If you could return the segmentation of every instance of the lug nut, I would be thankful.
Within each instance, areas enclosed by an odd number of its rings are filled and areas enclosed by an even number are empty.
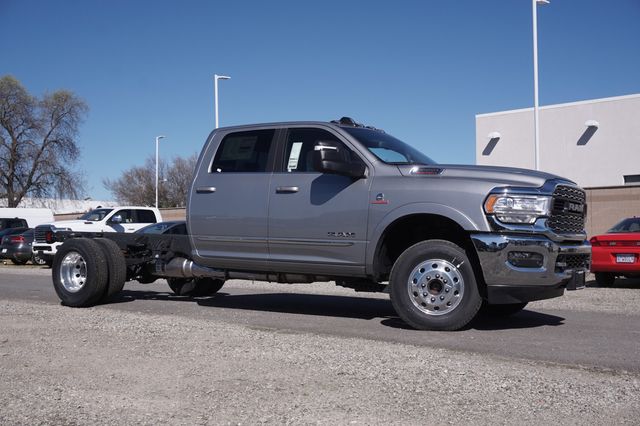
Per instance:
[[[426,293],[425,291],[423,294],[424,297],[427,297],[428,295],[427,291]]]
[[[446,298],[444,296],[440,296],[440,300],[442,301]]]
[[[423,282],[421,285],[422,288],[425,288],[426,286],[425,282],[424,284]]]
[[[448,293],[449,293],[450,289],[446,288],[445,287],[445,292]]]
[[[448,281],[445,279],[443,281],[444,284],[447,284]]]
[[[434,298],[433,296],[431,299],[431,302],[435,302],[436,300],[435,296]]]
[[[435,277],[437,278],[435,279],[437,279],[441,278],[440,277],[439,273],[438,275],[437,273]]]

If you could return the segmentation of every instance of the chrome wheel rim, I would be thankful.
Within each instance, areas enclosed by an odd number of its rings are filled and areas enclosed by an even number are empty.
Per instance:
[[[442,259],[432,259],[422,262],[414,268],[409,276],[407,285],[409,296],[414,306],[422,312],[428,315],[437,316],[446,314],[454,310],[460,303],[464,295],[464,280],[461,272],[459,268],[450,262]]]
[[[81,290],[85,285],[87,277],[87,268],[86,263],[82,256],[78,252],[72,251],[65,255],[61,262],[60,269],[60,280],[65,290],[71,293],[75,293]]]

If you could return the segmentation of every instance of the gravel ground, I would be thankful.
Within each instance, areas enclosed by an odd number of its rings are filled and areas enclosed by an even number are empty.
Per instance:
[[[253,327],[168,315],[124,312],[102,307],[76,310],[49,304],[0,300],[0,424],[337,424],[532,424],[549,423],[574,424],[638,424],[640,413],[640,375],[617,371],[588,369],[362,339],[343,338]],[[535,304],[550,309],[601,310],[640,315],[637,288],[590,288],[556,299]],[[337,288],[330,284],[317,284],[312,287],[273,285],[279,291],[289,291],[355,295],[351,290]],[[50,270],[3,268],[1,273],[50,275]],[[228,285],[248,287],[265,284],[235,281]]]

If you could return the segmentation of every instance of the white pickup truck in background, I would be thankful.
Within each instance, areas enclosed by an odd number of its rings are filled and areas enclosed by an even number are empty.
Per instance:
[[[106,232],[117,232],[132,233],[145,226],[162,221],[161,213],[157,208],[132,206],[120,206],[122,207],[99,208],[86,213],[75,220],[65,220],[35,227],[35,237],[32,249],[34,254],[50,265],[60,243],[56,242],[47,243],[47,233],[58,231],[91,232],[99,233]]]

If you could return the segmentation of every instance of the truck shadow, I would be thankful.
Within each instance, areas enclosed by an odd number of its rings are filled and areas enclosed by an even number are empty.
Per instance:
[[[380,323],[384,326],[393,328],[410,330],[414,330],[398,317],[389,300],[345,296],[289,293],[232,294],[221,292],[213,296],[192,298],[183,296],[176,296],[167,292],[132,290],[124,290],[119,298],[114,299],[110,303],[118,303],[139,300],[155,300],[177,302],[190,302],[205,307],[278,313],[347,318],[370,320],[381,319]],[[497,330],[530,328],[563,325],[564,318],[552,315],[526,310],[505,318],[497,318],[480,315],[469,324],[465,329],[471,329],[488,331]]]
[[[460,331],[472,330],[485,331],[492,331],[516,329],[524,329],[548,326],[558,326],[564,324],[564,318],[552,315],[528,310],[524,310],[509,317],[493,317],[480,314],[470,323]],[[382,324],[390,327],[402,329],[413,330],[412,328],[398,317],[383,320]]]

